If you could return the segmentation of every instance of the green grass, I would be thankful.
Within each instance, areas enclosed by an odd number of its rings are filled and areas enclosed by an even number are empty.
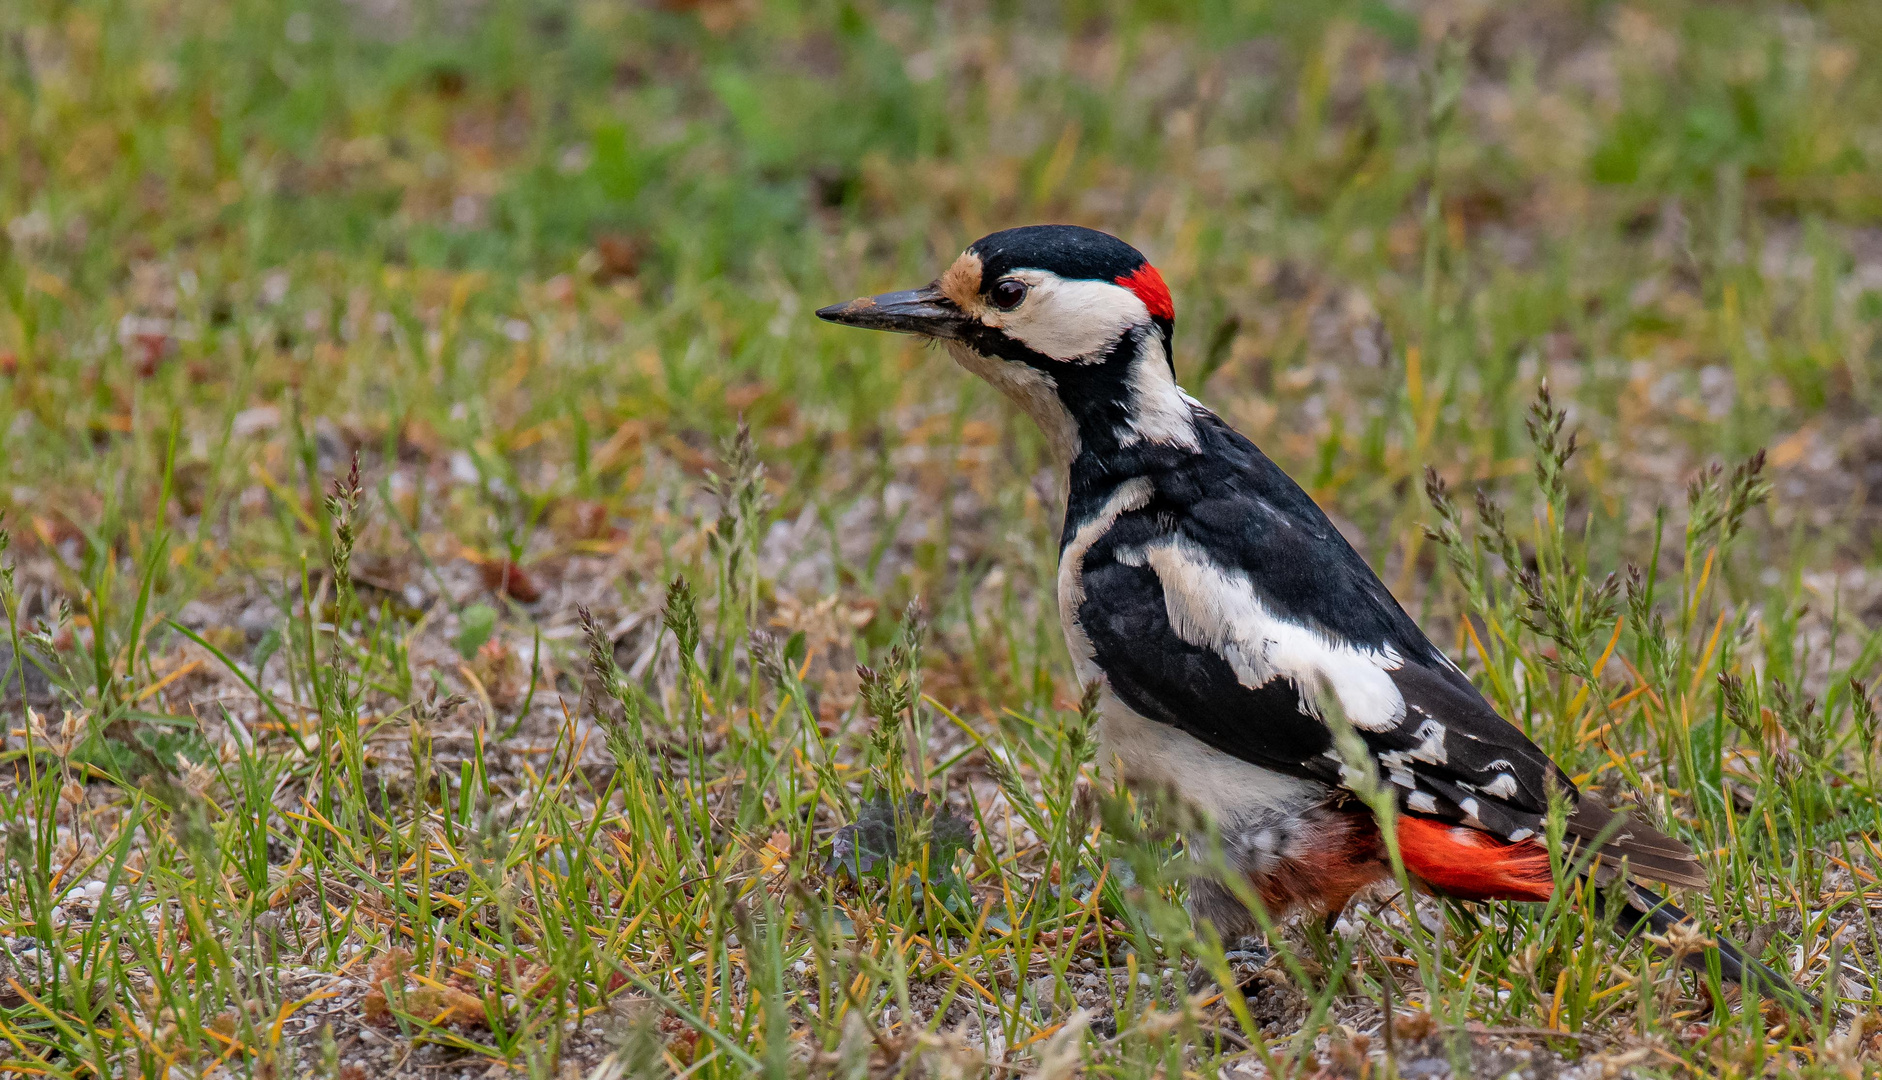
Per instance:
[[[1155,814],[1107,786],[1059,635],[1052,588],[1058,509],[1039,434],[934,351],[816,323],[817,305],[925,280],[991,228],[1066,219],[1114,230],[1150,254],[1178,297],[1178,375],[1304,483],[1489,697],[1585,784],[1638,802],[1702,853],[1715,884],[1680,899],[1825,998],[1873,1022],[1882,828],[1870,683],[1878,677],[1877,332],[1882,316],[1882,9],[1863,3],[1429,5],[589,2],[534,0],[18,0],[0,6],[0,560],[0,822],[0,1067],[29,1075],[481,1075],[494,1061],[535,1075],[752,1076],[1397,1074],[1430,1057],[1485,1076],[1566,1061],[1653,1074],[1850,1075],[1873,1066],[1860,1027],[1758,1009],[1602,926],[1592,897],[1567,889],[1550,906],[1365,899],[1335,934],[1277,927],[1278,958],[1235,992],[1185,995],[1193,969],[1227,975],[1220,942],[1195,937],[1179,904],[1193,867]]]

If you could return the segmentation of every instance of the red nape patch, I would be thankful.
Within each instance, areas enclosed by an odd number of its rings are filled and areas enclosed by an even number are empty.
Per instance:
[[[1173,321],[1174,312],[1172,298],[1167,286],[1156,269],[1148,263],[1144,264],[1130,274],[1117,277],[1115,283],[1133,292],[1145,305],[1152,317]]]
[[[1425,882],[1434,892],[1466,900],[1498,899],[1544,901],[1552,895],[1553,881],[1547,851],[1531,841],[1511,843],[1471,828],[1406,815],[1398,819],[1398,836],[1401,855],[1408,871]]]

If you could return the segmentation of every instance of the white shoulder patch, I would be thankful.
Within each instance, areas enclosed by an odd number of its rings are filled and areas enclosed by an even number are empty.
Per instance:
[[[1335,640],[1319,630],[1286,619],[1265,606],[1245,573],[1218,566],[1205,552],[1178,536],[1144,546],[1141,557],[1155,570],[1163,589],[1168,617],[1176,634],[1188,643],[1212,649],[1226,660],[1244,686],[1261,687],[1276,678],[1287,678],[1299,688],[1304,704],[1318,715],[1321,696],[1329,690],[1353,726],[1368,731],[1388,731],[1405,719],[1405,701],[1388,673],[1401,667],[1403,660],[1392,648],[1374,649]]]

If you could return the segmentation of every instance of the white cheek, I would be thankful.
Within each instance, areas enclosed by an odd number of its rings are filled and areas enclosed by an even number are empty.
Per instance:
[[[1033,350],[1054,359],[1068,361],[1094,356],[1132,328],[1150,322],[1150,315],[1142,300],[1129,290],[1107,281],[1065,279],[1045,271],[1021,270],[1008,276],[1027,283],[1030,289],[1023,303],[1011,313],[992,312],[983,319]]]

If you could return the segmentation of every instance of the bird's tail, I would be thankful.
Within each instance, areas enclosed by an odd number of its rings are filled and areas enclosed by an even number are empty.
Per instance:
[[[1682,953],[1682,963],[1696,971],[1707,972],[1712,955],[1717,955],[1721,975],[1755,993],[1801,1011],[1818,1012],[1822,1007],[1819,999],[1797,987],[1791,980],[1748,954],[1739,944],[1720,934],[1711,934],[1706,948]],[[1645,931],[1663,939],[1698,930],[1698,925],[1691,915],[1650,889],[1631,881],[1622,884],[1617,914],[1617,927],[1630,932],[1645,925]]]

